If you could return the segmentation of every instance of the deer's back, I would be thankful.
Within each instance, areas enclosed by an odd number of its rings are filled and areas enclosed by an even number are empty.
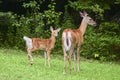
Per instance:
[[[48,39],[44,39],[36,38],[32,38],[32,40],[33,48],[38,49],[46,49],[50,47],[50,42],[52,42]]]
[[[78,29],[72,29],[68,28],[70,29],[65,29],[64,32],[71,32],[72,38],[72,43],[81,44],[83,41],[83,37],[80,30]]]

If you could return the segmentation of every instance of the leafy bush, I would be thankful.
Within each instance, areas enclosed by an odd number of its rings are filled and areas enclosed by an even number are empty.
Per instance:
[[[14,22],[15,21],[15,16],[11,12],[7,12],[8,13],[0,12],[0,25],[1,27],[0,27],[0,37],[2,38],[0,39],[1,46],[5,45],[4,46],[9,46],[7,45],[8,43],[8,39],[11,38],[11,41],[14,36],[11,36],[11,35],[13,35],[14,32],[14,27],[11,26],[13,21]],[[10,31],[10,34],[9,34],[9,31]],[[10,37],[8,37],[10,35]],[[11,31],[10,30],[11,30]]]
[[[88,29],[84,37],[84,42],[82,50],[83,49],[81,52],[81,54],[87,58],[91,58],[100,59],[102,61],[107,61],[118,60],[120,58],[119,56],[120,42],[120,38],[118,34],[120,29],[119,28],[118,24],[106,22],[105,22],[101,24],[99,29],[96,30],[90,27],[88,27]]]

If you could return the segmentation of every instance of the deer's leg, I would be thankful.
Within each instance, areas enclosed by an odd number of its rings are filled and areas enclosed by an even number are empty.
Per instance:
[[[48,60],[48,65],[50,68],[50,50],[47,50],[47,54]]]
[[[73,54],[74,56],[74,69],[76,72],[76,67],[77,57],[77,53],[75,49]]]
[[[46,50],[44,53],[45,59],[45,66],[46,66],[47,54]]]
[[[33,63],[33,59],[31,54],[31,50],[29,49],[27,49],[28,55],[28,63],[32,65]]]
[[[78,72],[80,72],[80,46],[78,46],[77,51],[77,55],[78,67]]]
[[[71,48],[70,50],[68,59],[70,67],[70,75],[72,73],[72,69],[71,62],[71,57],[74,50],[74,48]]]
[[[67,55],[64,47],[63,46],[64,58],[64,67],[63,74],[66,74],[66,61]]]

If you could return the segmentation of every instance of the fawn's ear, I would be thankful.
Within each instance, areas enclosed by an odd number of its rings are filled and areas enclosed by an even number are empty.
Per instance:
[[[53,27],[51,25],[50,27],[51,33],[53,31]]]
[[[59,32],[61,29],[62,28],[58,28],[57,31]]]

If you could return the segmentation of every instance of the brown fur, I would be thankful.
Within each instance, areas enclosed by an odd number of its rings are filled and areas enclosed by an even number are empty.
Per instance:
[[[69,49],[68,59],[70,67],[70,74],[72,69],[71,64],[71,57],[74,51],[74,48],[77,47],[77,54],[78,68],[78,72],[80,72],[80,49],[81,45],[83,42],[83,36],[85,32],[87,25],[88,24],[92,25],[96,25],[96,22],[93,21],[91,17],[90,19],[89,15],[88,17],[87,14],[85,11],[84,13],[80,13],[83,18],[83,19],[79,28],[77,29],[71,29],[69,28],[64,30],[63,33],[67,33],[70,32],[72,37],[70,51]],[[62,37],[62,46],[64,54],[64,69],[63,74],[66,74],[66,59],[67,55],[64,44],[64,37]],[[74,68],[76,72],[76,56],[74,52],[74,59],[75,63]],[[67,37],[66,40],[68,39]],[[62,36],[64,36],[63,34]]]
[[[58,33],[60,30],[60,28],[56,30],[53,30],[52,26],[51,28],[51,33],[52,31],[51,37],[47,39],[33,38],[32,39],[32,48],[27,48],[28,55],[29,63],[32,64],[33,64],[33,62],[32,53],[31,55],[32,51],[39,50],[40,49],[41,50],[45,50],[43,51],[47,52],[47,56],[46,55],[45,58],[47,57],[48,58],[48,64],[50,68],[50,53],[51,51],[54,47],[56,40],[56,38],[55,38],[58,34]],[[45,60],[45,66],[46,64],[46,59]]]
[[[54,48],[55,38],[56,37],[52,37],[48,39],[32,38],[32,44],[33,46],[32,51],[39,49],[43,50],[47,50],[45,51],[50,50]]]

